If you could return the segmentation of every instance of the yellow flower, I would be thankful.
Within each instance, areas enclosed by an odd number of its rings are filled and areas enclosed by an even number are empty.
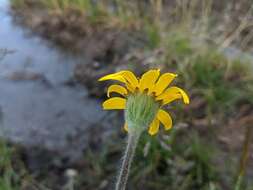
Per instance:
[[[130,71],[125,70],[112,74],[107,75],[99,79],[99,81],[111,80],[115,80],[120,82],[124,84],[123,86],[116,84],[110,86],[107,92],[107,96],[110,97],[113,92],[121,95],[121,97],[113,97],[107,100],[103,104],[103,108],[107,110],[116,109],[126,109],[126,113],[129,106],[135,104],[142,104],[141,106],[129,108],[131,113],[128,115],[139,115],[135,117],[142,117],[143,114],[147,120],[149,125],[149,129],[148,131],[151,136],[157,133],[159,129],[160,121],[164,126],[165,130],[169,130],[172,126],[172,120],[170,116],[167,112],[162,109],[162,107],[168,104],[177,99],[182,99],[185,104],[189,104],[189,98],[185,92],[181,89],[175,86],[169,87],[169,85],[177,75],[172,73],[165,73],[160,76],[160,70],[156,69],[154,70],[150,70],[142,75],[140,79],[136,78],[136,76]],[[131,120],[138,122],[142,124],[147,124],[147,122],[140,122],[135,118]],[[123,126],[127,130],[129,130],[128,126],[129,122]],[[141,111],[137,113],[136,110],[141,107]],[[153,111],[155,113],[148,114]]]

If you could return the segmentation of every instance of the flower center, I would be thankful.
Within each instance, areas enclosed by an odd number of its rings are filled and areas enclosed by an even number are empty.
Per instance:
[[[147,129],[150,124],[154,119],[159,108],[160,107],[158,102],[156,102],[154,98],[146,94],[142,93],[137,93],[130,95],[127,99],[126,107],[125,112],[125,118],[128,125],[129,131],[137,129],[141,131]]]

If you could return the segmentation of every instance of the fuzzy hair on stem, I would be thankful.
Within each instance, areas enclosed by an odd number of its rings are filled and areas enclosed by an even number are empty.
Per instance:
[[[131,165],[134,157],[136,148],[138,143],[141,132],[137,132],[133,133],[130,133],[128,137],[127,145],[123,159],[116,185],[115,190],[125,190],[129,174]]]

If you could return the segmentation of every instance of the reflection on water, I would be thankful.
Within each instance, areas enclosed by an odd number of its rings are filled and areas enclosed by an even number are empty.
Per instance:
[[[0,63],[0,108],[3,114],[4,126],[1,130],[2,134],[13,141],[19,142],[24,144],[43,145],[49,148],[62,148],[66,147],[68,143],[66,139],[71,137],[76,138],[81,135],[80,132],[93,125],[95,121],[98,122],[105,116],[101,109],[100,103],[87,97],[87,91],[82,87],[76,86],[72,87],[64,85],[71,77],[76,63],[83,61],[81,58],[74,58],[48,46],[46,42],[37,37],[27,35],[28,31],[21,27],[13,24],[12,18],[8,12],[8,1],[4,0],[0,0],[0,48],[5,48],[13,52],[6,55]]]
[[[0,48],[5,48],[14,52],[14,53],[5,57],[4,61],[1,62],[0,69],[0,75],[5,76],[14,71],[26,70],[28,72],[33,72],[43,74],[50,82],[55,83],[62,82],[71,76],[74,65],[74,63],[78,60],[74,60],[72,56],[65,56],[58,51],[54,49],[48,47],[44,41],[37,37],[26,36],[29,33],[19,26],[13,25],[11,16],[8,13],[8,4],[6,0],[0,0],[1,4],[0,5]]]

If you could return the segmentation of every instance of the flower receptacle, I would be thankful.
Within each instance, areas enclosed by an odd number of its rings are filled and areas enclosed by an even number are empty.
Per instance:
[[[150,124],[154,119],[158,111],[160,106],[158,102],[156,102],[154,98],[145,94],[141,93],[137,93],[130,95],[127,99],[125,113],[125,119],[128,126],[128,130],[130,133],[133,132],[137,132],[137,131],[141,132],[146,129],[147,129]]]

